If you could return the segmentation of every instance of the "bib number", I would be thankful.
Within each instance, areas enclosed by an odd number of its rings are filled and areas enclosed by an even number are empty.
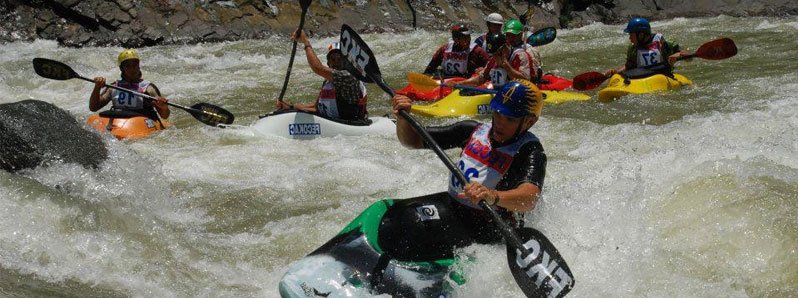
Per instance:
[[[445,66],[445,73],[450,75],[453,74],[464,74],[465,72],[461,63],[455,62],[446,62],[444,68]]]
[[[117,96],[117,104],[122,107],[133,108],[139,108],[138,104],[140,101],[138,96],[127,92],[119,92]]]
[[[643,61],[643,66],[649,66],[654,65],[660,63],[659,53],[654,51],[650,52],[641,53],[641,57]]]
[[[472,178],[479,178],[479,171],[475,168],[465,168],[465,163],[461,159],[458,163],[458,167],[463,173],[466,179],[466,182],[470,182]],[[451,174],[451,180],[452,186],[456,189],[463,189],[463,184],[458,180],[454,174]]]

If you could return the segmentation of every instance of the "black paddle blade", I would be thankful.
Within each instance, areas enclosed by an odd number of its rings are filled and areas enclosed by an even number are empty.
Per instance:
[[[541,46],[550,43],[556,39],[556,29],[552,27],[549,27],[538,30],[527,38],[527,43],[532,46]]]
[[[33,62],[34,69],[37,74],[43,77],[56,80],[68,80],[79,76],[72,68],[65,64],[61,62],[44,58],[34,58],[32,62]]]
[[[593,89],[597,87],[603,83],[608,77],[601,73],[597,72],[588,72],[576,76],[573,81],[573,88],[577,90],[583,91]]]
[[[722,38],[720,39],[714,40],[701,45],[694,55],[697,57],[710,60],[719,60],[728,58],[734,56],[737,52],[737,48],[734,42],[729,38]]]
[[[381,73],[378,65],[373,53],[366,43],[362,39],[349,25],[343,24],[341,28],[340,42],[341,46],[341,51],[348,61],[347,70],[361,81],[368,83],[376,83],[382,80]]]
[[[192,105],[190,109],[187,110],[191,115],[199,121],[210,126],[216,126],[219,124],[232,124],[234,120],[234,115],[228,111],[220,107],[207,103],[197,103],[199,104]]]
[[[307,10],[310,5],[312,1],[310,0],[299,0],[300,5],[302,10],[304,11]]]
[[[575,281],[569,267],[551,242],[540,232],[531,228],[523,228],[515,231],[530,254],[524,257],[519,250],[507,244],[507,254],[510,269],[517,283],[527,297],[544,297],[557,298],[565,296],[574,286]]]

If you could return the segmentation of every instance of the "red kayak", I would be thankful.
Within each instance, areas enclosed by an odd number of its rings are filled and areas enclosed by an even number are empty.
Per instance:
[[[412,84],[408,84],[403,88],[395,92],[398,94],[404,95],[415,101],[436,101],[446,96],[452,92],[452,87],[443,86],[445,87],[438,86],[431,90],[426,92],[415,89]],[[454,85],[466,79],[465,78],[459,77],[451,77],[453,78],[444,79],[445,83]],[[440,83],[440,80],[434,80],[439,83]]]
[[[546,74],[542,76],[541,83],[537,85],[541,90],[560,91],[567,89],[572,87],[573,82],[567,78],[561,77],[556,76],[551,74]]]

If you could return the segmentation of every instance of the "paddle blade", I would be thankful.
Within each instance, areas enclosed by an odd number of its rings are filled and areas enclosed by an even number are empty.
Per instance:
[[[538,30],[527,38],[527,43],[532,46],[541,46],[550,43],[556,39],[556,29],[552,27],[549,27]]]
[[[56,80],[68,80],[79,76],[72,68],[65,64],[61,62],[53,60],[42,58],[34,58],[32,62],[33,62],[34,69],[37,74],[43,77]]]
[[[350,63],[347,63],[347,70],[361,81],[369,83],[375,83],[382,80],[381,73],[378,65],[373,53],[366,43],[362,39],[349,25],[343,24],[341,28],[340,42],[341,46],[341,51]]]
[[[568,266],[553,244],[540,232],[531,228],[524,228],[516,230],[524,248],[530,253],[523,256],[520,249],[507,245],[507,254],[510,269],[517,283],[527,297],[564,297],[574,286],[575,280]]]
[[[734,56],[737,52],[737,48],[734,42],[729,38],[723,38],[714,40],[701,45],[695,53],[694,56],[705,59],[712,60],[719,60],[728,58]]]
[[[595,88],[602,84],[608,77],[601,73],[597,72],[588,72],[576,76],[573,80],[573,88],[581,91],[590,90]]]
[[[190,109],[186,109],[191,115],[199,121],[207,125],[216,127],[219,124],[232,124],[235,118],[233,114],[226,110],[218,106],[207,103],[197,103],[199,104],[192,105]]]
[[[415,72],[408,72],[407,77],[408,83],[414,88],[419,91],[423,92],[427,92],[432,90],[441,85],[440,83],[428,76],[421,73]]]

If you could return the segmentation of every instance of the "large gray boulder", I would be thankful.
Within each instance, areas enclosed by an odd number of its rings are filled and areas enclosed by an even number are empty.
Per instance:
[[[98,134],[85,129],[67,112],[49,103],[36,100],[26,100],[15,103],[0,104],[0,168],[10,172],[15,172],[22,169],[33,168],[54,161],[60,161],[79,164],[85,167],[96,167],[107,158],[107,150],[104,143]]]

